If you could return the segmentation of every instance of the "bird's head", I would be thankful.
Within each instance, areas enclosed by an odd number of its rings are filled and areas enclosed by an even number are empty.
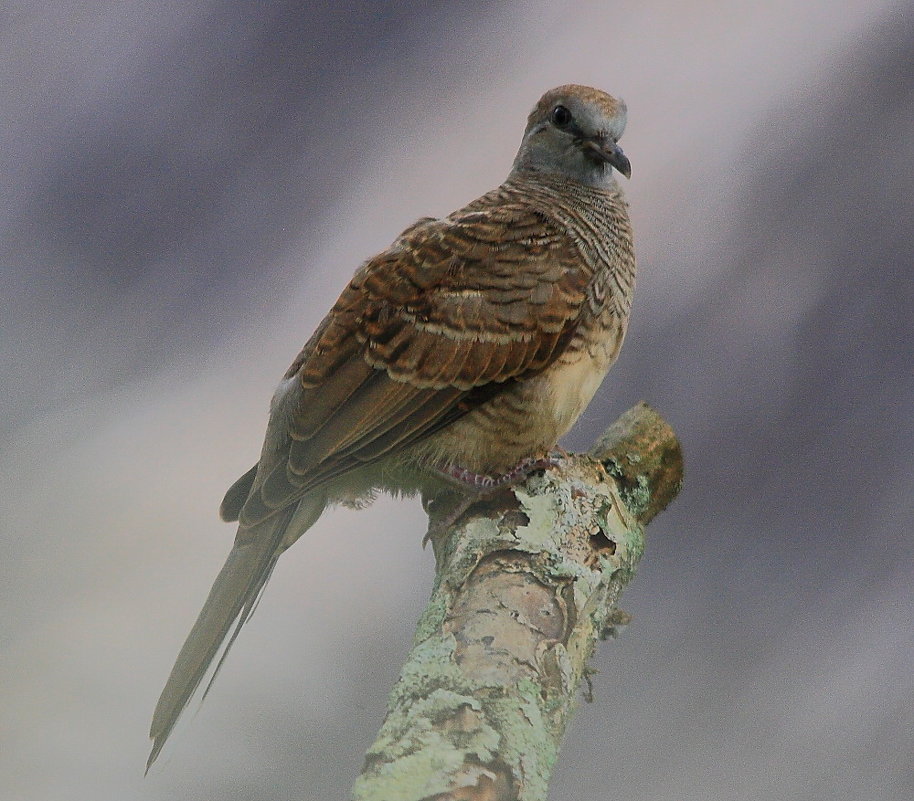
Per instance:
[[[626,107],[624,102],[594,88],[571,84],[551,89],[541,98],[529,116],[526,130],[513,168],[515,172],[529,172],[564,176],[591,186],[604,186],[613,180],[612,167],[629,178],[631,173],[631,164],[618,145],[626,124]]]

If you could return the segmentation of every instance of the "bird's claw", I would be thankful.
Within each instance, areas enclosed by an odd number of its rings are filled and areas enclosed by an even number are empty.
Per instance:
[[[438,468],[439,474],[459,486],[459,492],[455,503],[440,514],[433,508],[444,501],[439,497],[426,499],[423,505],[429,517],[429,527],[422,541],[422,547],[445,535],[449,528],[474,504],[489,494],[525,479],[530,473],[557,465],[562,458],[567,458],[568,454],[564,449],[558,448],[544,457],[529,457],[519,462],[514,468],[503,474],[494,476],[477,473],[455,465],[448,465]]]
[[[457,483],[463,490],[467,488],[477,491],[481,494],[486,494],[496,489],[513,484],[525,478],[534,471],[556,466],[560,460],[569,456],[562,448],[543,457],[529,457],[522,460],[507,472],[499,475],[490,475],[477,473],[456,465],[445,465],[437,468],[438,473],[447,479]]]

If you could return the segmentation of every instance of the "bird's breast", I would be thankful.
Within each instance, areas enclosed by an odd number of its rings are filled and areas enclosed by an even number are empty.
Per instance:
[[[450,463],[480,474],[497,475],[510,471],[522,459],[548,452],[571,427],[584,411],[619,352],[625,328],[620,324],[596,337],[578,339],[548,368],[537,376],[511,384],[503,391],[435,435],[422,448],[423,456],[435,464]]]

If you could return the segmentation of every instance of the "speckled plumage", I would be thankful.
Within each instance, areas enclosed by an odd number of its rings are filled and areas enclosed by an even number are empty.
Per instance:
[[[443,219],[423,218],[401,234],[389,249],[363,264],[289,369],[272,400],[271,417],[259,463],[229,489],[220,511],[226,520],[240,520],[234,548],[182,650],[157,707],[151,730],[154,760],[188,699],[200,682],[235,620],[245,622],[280,553],[313,524],[328,503],[362,503],[378,491],[433,494],[442,484],[443,466],[485,475],[507,474],[521,460],[546,453],[579,417],[619,352],[628,320],[635,275],[632,234],[624,199],[612,174],[612,165],[628,174],[629,165],[616,144],[625,124],[625,105],[596,89],[571,85],[549,91],[534,108],[512,172],[504,184]]]

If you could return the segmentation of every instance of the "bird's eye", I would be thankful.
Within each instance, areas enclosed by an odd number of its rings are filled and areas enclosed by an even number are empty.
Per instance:
[[[552,110],[551,119],[553,124],[560,128],[568,127],[572,120],[572,116],[570,111],[563,105],[558,105]]]

